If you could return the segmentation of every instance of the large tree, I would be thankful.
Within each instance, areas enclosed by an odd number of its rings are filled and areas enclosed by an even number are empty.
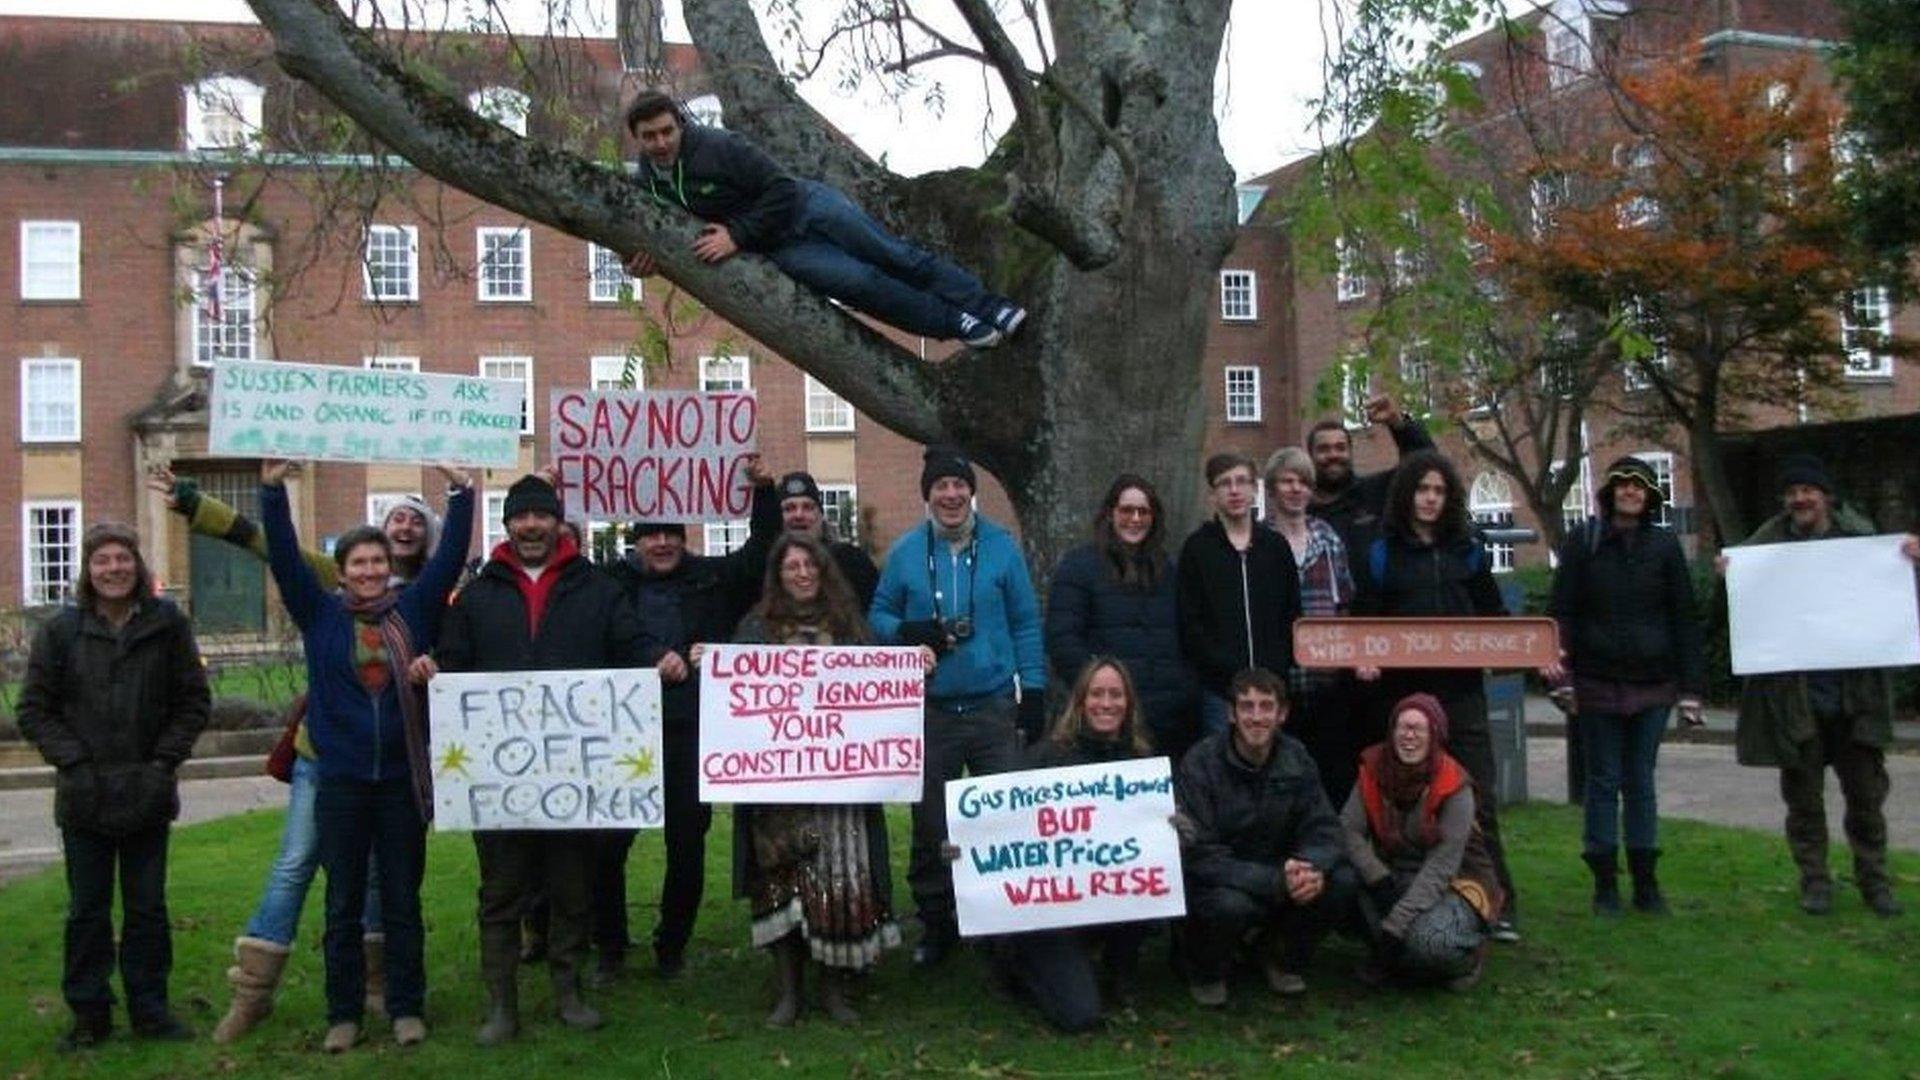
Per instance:
[[[850,143],[800,97],[770,50],[751,0],[685,0],[684,12],[708,82],[725,104],[728,126],[752,138],[793,172],[837,185],[901,234],[946,250],[1031,308],[1030,322],[1009,346],[928,363],[751,257],[704,265],[688,249],[698,222],[648,198],[617,169],[551,143],[517,136],[471,112],[435,73],[409,60],[395,35],[356,26],[333,0],[249,0],[286,71],[311,85],[379,142],[427,174],[515,213],[625,253],[647,251],[676,285],[840,394],[875,421],[913,440],[961,445],[1004,482],[1038,567],[1082,534],[1086,514],[1116,470],[1129,467],[1157,479],[1178,511],[1196,506],[1204,404],[1200,368],[1213,280],[1235,234],[1233,180],[1212,120],[1214,78],[1230,0],[1148,0],[1020,5],[1045,31],[1024,52],[990,0],[951,0],[967,32],[947,33],[920,19],[909,0],[847,0],[843,25],[897,44],[888,63],[909,67],[924,55],[969,56],[1001,83],[1013,105],[1013,127],[984,165],[912,178],[895,175]]]

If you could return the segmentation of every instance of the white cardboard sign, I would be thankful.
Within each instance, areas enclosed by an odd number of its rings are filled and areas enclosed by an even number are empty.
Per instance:
[[[1888,535],[1746,546],[1726,549],[1732,672],[1738,675],[1920,665],[1920,604],[1916,603],[1915,565],[1900,552],[1902,536]]]
[[[627,521],[646,519],[692,522],[736,520],[750,516],[753,488],[747,464],[757,445],[758,398],[750,391],[656,391],[555,389],[550,394],[550,432],[558,475],[557,486],[570,520]]]

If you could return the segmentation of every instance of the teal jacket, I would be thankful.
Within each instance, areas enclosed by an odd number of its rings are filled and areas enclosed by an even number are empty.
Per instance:
[[[940,590],[938,615],[944,619],[971,618],[974,634],[941,657],[928,683],[927,696],[932,701],[964,699],[1011,692],[1017,673],[1023,694],[1043,692],[1047,680],[1040,610],[1023,555],[1011,533],[976,514],[976,543],[956,552],[934,538],[927,523],[909,530],[891,548],[869,614],[869,623],[878,641],[899,643],[901,623],[936,618],[933,589]],[[968,565],[969,547],[976,549],[977,566]],[[929,542],[935,547],[929,570]]]

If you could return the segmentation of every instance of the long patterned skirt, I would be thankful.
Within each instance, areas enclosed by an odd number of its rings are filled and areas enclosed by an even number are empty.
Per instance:
[[[890,912],[890,883],[878,880],[870,855],[869,807],[857,805],[780,805],[751,807],[748,826],[752,847],[752,864],[748,869],[754,946],[766,947],[798,929],[813,958],[826,966],[857,970],[874,966],[882,949],[900,944],[900,934]]]

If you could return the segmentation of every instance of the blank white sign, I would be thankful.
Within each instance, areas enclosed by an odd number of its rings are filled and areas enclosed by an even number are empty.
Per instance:
[[[1889,535],[1761,545],[1726,549],[1732,669],[1736,675],[1920,665],[1920,603],[1916,602],[1915,565],[1900,552],[1903,536]]]

